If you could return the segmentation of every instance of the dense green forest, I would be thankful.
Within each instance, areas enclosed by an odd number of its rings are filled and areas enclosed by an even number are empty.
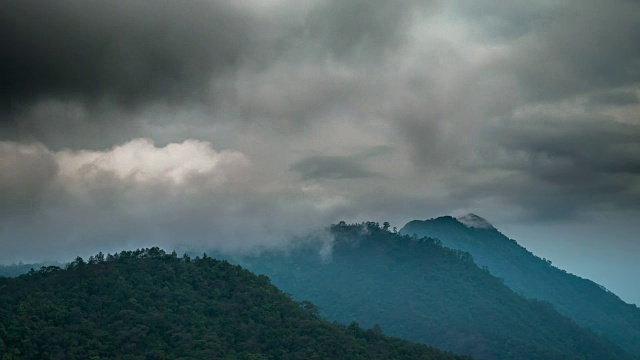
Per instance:
[[[237,266],[205,256],[193,258],[168,254],[156,248],[104,256],[99,254],[85,261],[79,258],[62,269],[52,265],[16,278],[0,278],[0,359],[335,359],[463,359],[432,348],[383,335],[379,326],[366,331],[356,323],[346,326],[321,320],[317,314],[317,307],[309,302],[296,302],[272,285],[266,276],[257,276]]]
[[[380,227],[377,223],[349,224],[341,223],[330,227],[332,243],[304,244],[286,251],[232,259],[255,272],[267,274],[279,288],[291,293],[298,299],[308,299],[319,305],[327,318],[347,324],[355,320],[368,328],[378,322],[386,333],[481,359],[629,359],[629,355],[607,340],[577,325],[570,319],[561,315],[548,303],[527,299],[515,293],[487,271],[477,267],[468,253],[442,247],[436,239],[406,237],[389,231],[387,225]]]
[[[513,240],[508,238],[493,227],[485,228],[468,227],[456,219],[448,216],[429,220],[408,222],[400,232],[404,234],[434,237],[438,238],[444,246],[469,252],[479,266],[484,266],[494,275],[503,279],[510,288],[525,296],[550,302],[561,313],[573,319],[578,323],[606,336],[632,354],[640,357],[640,309],[634,305],[627,304],[614,294],[592,281],[575,276],[553,266],[550,261],[537,257]]]

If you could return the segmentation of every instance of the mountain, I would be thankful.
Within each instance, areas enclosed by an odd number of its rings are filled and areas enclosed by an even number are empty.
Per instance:
[[[56,266],[65,266],[62,263],[54,261],[47,261],[49,262],[31,263],[26,264],[21,262],[17,264],[5,265],[0,265],[0,276],[9,277],[15,277],[26,273],[32,269],[40,269],[41,267]]]
[[[501,233],[485,220],[476,215],[471,214],[458,219],[448,216],[422,221],[415,220],[408,223],[400,230],[400,234],[413,234],[437,238],[448,248],[469,252],[478,265],[487,269],[492,274],[504,280],[505,284],[515,291],[527,297],[546,301],[552,304],[561,313],[573,319],[579,324],[605,336],[630,353],[640,357],[640,308],[626,303],[603,287],[589,280],[584,279],[552,266],[550,261],[537,257],[516,242]]]
[[[629,355],[609,341],[577,325],[570,319],[560,314],[548,303],[524,298],[507,287],[502,281],[476,265],[468,253],[442,247],[436,239],[404,236],[387,231],[387,226],[380,228],[377,223],[347,224],[342,222],[331,227],[323,241],[302,243],[283,252],[272,252],[254,256],[237,257],[231,259],[258,273],[267,274],[278,287],[290,293],[297,299],[309,299],[320,307],[325,317],[346,324],[355,321],[369,327],[377,323],[388,334],[481,359],[630,359]]]
[[[157,247],[105,256],[100,254],[85,261],[78,258],[64,269],[52,266],[15,278],[0,278],[0,359],[286,359],[464,359],[432,348],[381,335],[380,327],[365,331],[354,323],[346,327],[318,319],[316,306],[309,302],[296,302],[272,285],[267,277],[255,275],[237,266],[205,256],[193,259],[165,253]]]

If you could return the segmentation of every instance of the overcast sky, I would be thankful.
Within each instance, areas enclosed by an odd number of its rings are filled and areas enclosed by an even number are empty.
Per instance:
[[[518,1],[242,0],[133,0],[116,2],[91,0],[5,0],[0,3],[0,43],[3,49],[0,97],[0,262],[64,259],[83,254],[154,245],[185,248],[209,245],[226,249],[260,249],[338,221],[389,221],[399,229],[406,221],[471,211],[485,217],[504,233],[560,267],[603,284],[628,301],[640,304],[637,280],[640,270],[640,134],[640,2],[633,0]]]

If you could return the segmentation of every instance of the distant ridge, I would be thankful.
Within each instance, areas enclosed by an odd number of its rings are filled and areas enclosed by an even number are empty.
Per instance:
[[[480,216],[470,214],[457,218],[446,216],[425,220],[415,220],[408,223],[400,230],[401,234],[425,236],[439,239],[443,246],[470,253],[477,264],[487,269],[494,275],[503,279],[507,285],[515,291],[525,296],[550,302],[561,313],[573,319],[579,324],[607,337],[635,356],[640,357],[640,308],[624,302],[614,294],[590,280],[584,279],[552,266],[550,261],[536,256],[513,240],[506,237]]]
[[[325,317],[346,324],[355,321],[368,327],[379,324],[387,334],[423,343],[460,354],[468,354],[479,360],[546,360],[587,359],[596,360],[631,359],[629,355],[613,343],[586,329],[580,327],[570,319],[560,314],[549,303],[527,299],[510,290],[503,282],[475,264],[469,253],[442,247],[437,239],[402,236],[375,222],[352,224],[341,222],[327,229],[334,240],[331,250],[327,251],[325,243],[305,243],[296,248],[229,259],[257,273],[266,274],[279,287],[299,299],[309,299],[320,307]],[[495,232],[469,228],[450,216],[443,221],[453,223],[461,232],[470,231]]]

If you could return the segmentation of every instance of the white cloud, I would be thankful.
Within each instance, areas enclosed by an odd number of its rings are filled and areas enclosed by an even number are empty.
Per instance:
[[[202,186],[213,187],[229,182],[239,182],[245,180],[251,163],[249,159],[242,153],[230,150],[218,151],[214,150],[210,143],[196,140],[187,140],[181,143],[173,143],[158,148],[150,139],[138,138],[104,151],[91,151],[83,150],[77,151],[65,150],[53,153],[60,169],[58,179],[63,186],[71,190],[81,186],[91,187],[106,177],[119,182],[124,182],[136,185],[165,185],[176,188],[193,186],[196,182]]]

